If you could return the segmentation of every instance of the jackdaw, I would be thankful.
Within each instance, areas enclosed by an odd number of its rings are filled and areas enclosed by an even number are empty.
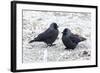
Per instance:
[[[29,43],[36,42],[43,42],[47,44],[48,46],[52,46],[56,44],[53,44],[54,42],[57,38],[59,33],[58,26],[56,23],[52,23],[48,29],[42,33],[40,33],[36,38],[35,37],[33,41],[32,39]]]
[[[79,42],[86,40],[87,39],[76,34],[74,34],[71,32],[72,31],[67,28],[65,28],[62,33],[63,33],[62,37],[62,41],[66,48],[64,49],[73,49],[77,47],[75,46],[77,46]]]

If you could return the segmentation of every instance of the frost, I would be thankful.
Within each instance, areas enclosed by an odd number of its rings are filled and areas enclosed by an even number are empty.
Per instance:
[[[40,11],[25,11],[24,9],[23,14],[23,37],[22,35],[23,39],[22,38],[23,42],[23,63],[27,63],[42,62],[49,62],[64,61],[81,60],[90,60],[91,58],[91,13],[84,13],[86,12],[82,13],[70,12],[56,12]],[[58,39],[54,42],[56,45],[51,47],[47,47],[47,45],[45,43],[41,42],[36,42],[29,44],[28,42],[33,39],[39,34],[47,29],[52,22],[56,22],[58,24],[59,28],[59,34]],[[66,50],[64,49],[65,47],[62,42],[61,37],[62,37],[62,33],[61,33],[65,28],[69,28],[73,33],[78,34],[86,38],[87,40],[80,43],[78,45],[75,49],[76,50]]]

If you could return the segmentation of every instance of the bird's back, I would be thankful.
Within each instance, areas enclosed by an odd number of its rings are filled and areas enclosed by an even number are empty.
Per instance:
[[[72,42],[77,44],[82,41],[87,40],[85,38],[75,34],[72,34],[70,37],[70,38],[72,41]]]
[[[58,35],[58,30],[53,29],[49,28],[47,30],[42,33],[38,35],[37,39],[39,39],[39,41],[43,41],[48,44],[50,43],[50,44],[54,42],[56,39]]]

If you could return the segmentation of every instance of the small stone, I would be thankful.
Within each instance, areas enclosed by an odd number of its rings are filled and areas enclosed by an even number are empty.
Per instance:
[[[87,55],[89,53],[87,51],[83,51],[83,55]]]

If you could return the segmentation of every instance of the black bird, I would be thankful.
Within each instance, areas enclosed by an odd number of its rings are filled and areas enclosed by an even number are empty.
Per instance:
[[[32,40],[28,43],[37,42],[35,41],[39,42],[43,42],[47,44],[49,46],[51,46],[56,45],[52,43],[57,39],[59,33],[58,26],[56,23],[52,23],[48,29],[42,33],[41,33],[35,38],[33,39],[35,40]]]
[[[67,28],[65,28],[62,33],[63,33],[62,40],[62,41],[66,48],[64,49],[73,49],[77,47],[75,46],[77,46],[79,42],[86,40],[87,39],[76,34],[74,34],[71,32],[72,31]]]

